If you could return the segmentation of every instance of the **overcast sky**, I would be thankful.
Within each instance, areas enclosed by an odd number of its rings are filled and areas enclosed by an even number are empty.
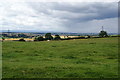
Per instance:
[[[62,32],[74,32],[87,33],[87,32],[91,33],[95,33],[100,31],[102,26],[104,26],[104,30],[108,31],[106,32],[110,32],[117,33],[118,31],[118,3],[116,2],[76,2],[6,2],[1,2],[0,5],[0,27],[2,27],[2,30],[9,30],[7,29],[14,30],[26,30],[43,31]]]

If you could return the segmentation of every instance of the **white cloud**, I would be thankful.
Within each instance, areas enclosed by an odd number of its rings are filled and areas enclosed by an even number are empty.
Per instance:
[[[33,2],[118,2],[120,0],[3,0],[3,2],[12,2],[10,1],[15,2],[22,2],[26,1]]]
[[[49,31],[53,31],[58,32],[56,31],[63,32],[97,32],[100,30],[101,26],[105,26],[106,30],[110,32],[117,32],[117,3],[83,3],[75,3],[65,2],[67,3],[59,2],[50,3],[46,2],[45,3],[37,2],[26,2],[22,1],[24,2],[7,2],[9,3],[4,2],[0,3],[0,28],[1,26],[3,30],[11,29],[12,30],[30,30]]]

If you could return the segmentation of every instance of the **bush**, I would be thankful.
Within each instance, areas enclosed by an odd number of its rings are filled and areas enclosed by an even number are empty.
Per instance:
[[[19,41],[26,41],[23,39],[19,39]]]
[[[53,40],[53,36],[52,38],[51,33],[46,33],[45,35],[45,39],[48,40]]]
[[[61,40],[60,36],[59,35],[55,35],[54,41],[55,40]]]
[[[33,40],[36,41],[44,41],[44,40],[43,36],[39,36],[41,37],[37,37]]]

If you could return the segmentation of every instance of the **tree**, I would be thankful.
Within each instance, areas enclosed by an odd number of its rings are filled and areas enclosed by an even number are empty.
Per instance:
[[[54,41],[55,40],[61,40],[60,36],[59,35],[55,35]]]
[[[99,37],[108,37],[108,36],[107,32],[102,30],[101,32],[100,30]]]
[[[44,40],[43,36],[38,36],[40,37],[35,37],[34,41],[44,41]]]
[[[53,40],[53,36],[52,38],[51,33],[46,33],[45,35],[45,39],[48,40]]]

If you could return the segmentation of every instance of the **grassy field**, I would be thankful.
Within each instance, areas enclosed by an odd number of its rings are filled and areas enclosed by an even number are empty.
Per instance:
[[[3,67],[2,75],[3,73],[3,78],[117,78],[118,76],[118,38],[101,38],[95,39],[85,39],[71,40],[57,41],[53,41],[33,42],[23,42],[11,41],[7,41],[2,43],[2,47],[3,52],[2,53],[3,62],[2,69]]]

